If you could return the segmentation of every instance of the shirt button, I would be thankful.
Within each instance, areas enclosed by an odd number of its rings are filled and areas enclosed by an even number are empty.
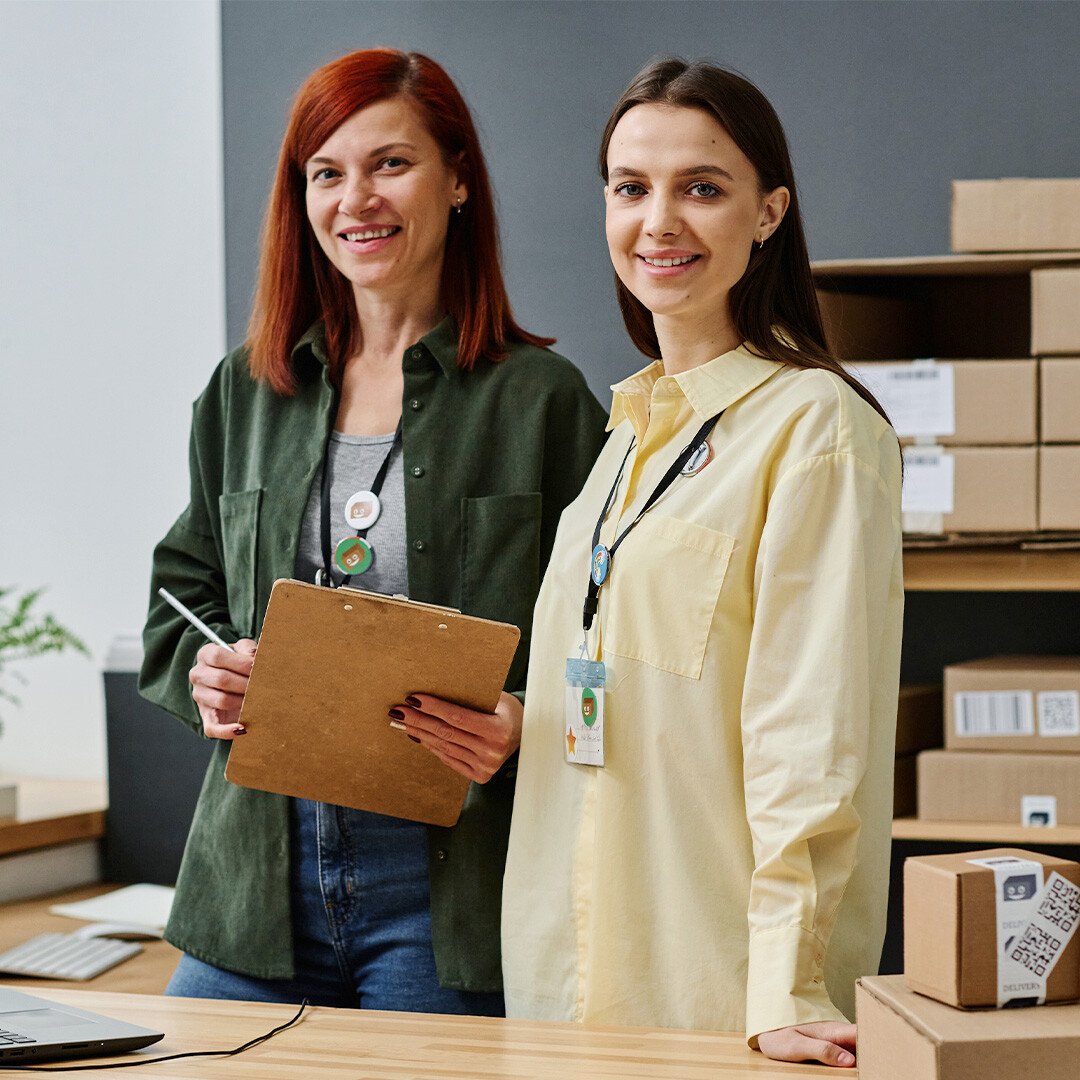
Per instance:
[[[425,543],[422,539],[418,539],[413,542],[413,548],[418,552],[422,552],[427,548]]]
[[[414,477],[419,478],[425,474],[425,470],[423,466],[417,465],[412,468],[411,472]]]
[[[436,859],[441,862],[446,861],[448,857],[448,852],[444,849],[436,849]]]
[[[419,360],[423,358],[423,353],[421,349],[417,348],[412,351],[412,358],[415,360]]]
[[[414,411],[420,411],[423,407],[423,402],[418,399],[414,398],[409,401],[410,408]]]

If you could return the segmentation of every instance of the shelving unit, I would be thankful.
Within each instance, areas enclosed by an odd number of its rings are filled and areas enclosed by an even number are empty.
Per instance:
[[[17,783],[19,804],[16,818],[0,819],[0,857],[83,840],[101,840],[105,833],[106,788],[103,781],[76,781],[16,776],[3,778]]]
[[[1000,823],[931,821],[914,818],[899,818],[893,822],[893,841],[916,841],[1002,845],[1027,847],[1053,845],[1080,845],[1080,826],[1030,827]]]
[[[1010,549],[967,548],[963,549],[944,548],[940,549],[910,549],[904,552],[905,591],[933,592],[942,591],[1019,592],[1033,591],[1064,592],[1080,591],[1080,551],[1021,551]]]

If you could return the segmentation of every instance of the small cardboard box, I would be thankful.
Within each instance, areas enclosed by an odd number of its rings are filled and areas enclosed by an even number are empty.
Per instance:
[[[1039,525],[1041,529],[1075,531],[1080,530],[1080,445],[1056,445],[1039,447]]]
[[[1011,179],[954,180],[952,184],[951,250],[955,252],[999,252],[1080,251],[1080,179]]]
[[[1038,458],[1036,447],[954,447],[912,446],[904,449],[905,473],[902,503],[904,530],[910,533],[946,533],[1029,532],[1038,529],[1037,498],[1037,478]]]
[[[1070,860],[1009,848],[982,851],[911,857],[904,862],[904,976],[906,987],[952,1006],[974,1008],[1027,1004],[1073,1001],[1080,997],[1080,939],[1074,934],[1080,917],[1080,864]]]
[[[1080,752],[1080,656],[999,656],[946,666],[944,671],[945,701],[945,746],[951,749],[1056,752]]]
[[[815,263],[813,269],[827,337],[835,356],[844,361],[889,360],[922,358],[1009,358],[1048,355],[1080,356],[1080,252],[1043,254],[957,255],[921,258],[842,260]]]
[[[938,684],[918,684],[914,685],[903,685],[899,688],[895,750],[897,757],[913,754],[921,750],[940,747],[942,743],[942,686]]]
[[[1042,443],[1080,443],[1080,357],[1056,357],[1040,359],[1040,405],[1041,439]]]
[[[950,750],[926,750],[918,755],[918,817],[926,820],[1003,823],[1034,826],[1080,825],[1080,754]]]
[[[858,1074],[861,1080],[1076,1080],[1080,1058],[1080,1005],[1057,1005],[1034,1009],[1018,1009],[971,1012],[956,1009],[907,990],[900,975],[860,978],[855,989],[858,1031]]]
[[[890,362],[876,361],[847,365],[872,392],[885,409],[902,441],[921,436],[932,437],[941,445],[1029,445],[1038,442],[1038,362],[1033,359],[970,359],[943,361],[923,360]]]

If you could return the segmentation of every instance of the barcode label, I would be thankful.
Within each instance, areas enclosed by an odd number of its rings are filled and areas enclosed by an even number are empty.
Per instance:
[[[1038,727],[1040,736],[1051,737],[1080,736],[1080,693],[1073,691],[1038,692],[1037,697]]]
[[[902,437],[937,437],[954,435],[956,431],[954,369],[952,364],[935,362],[931,360],[917,360],[903,363],[866,363],[855,365],[846,365],[856,378],[871,390],[887,412],[898,435]]]
[[[898,381],[919,380],[931,380],[940,381],[940,375],[937,370],[922,368],[912,368],[907,370],[901,369],[896,369],[892,371],[891,378]]]
[[[954,511],[955,460],[953,455],[937,449],[918,449],[907,447],[903,450],[904,470],[901,509],[904,514],[926,513],[947,514]]]
[[[999,692],[962,692],[954,694],[955,729],[957,736],[964,737],[1033,735],[1035,731],[1033,697],[1031,691],[1003,691]]]

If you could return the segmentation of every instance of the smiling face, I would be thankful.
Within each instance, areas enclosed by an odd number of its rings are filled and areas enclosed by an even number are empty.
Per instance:
[[[354,291],[364,290],[387,297],[437,296],[450,214],[468,195],[455,170],[445,163],[439,146],[425,128],[415,107],[406,97],[395,97],[360,109],[341,124],[305,164],[307,216],[322,249],[332,264],[352,283]]]
[[[754,243],[773,235],[789,202],[786,187],[763,193],[754,166],[712,115],[702,109],[651,103],[634,106],[619,119],[607,147],[608,183],[605,188],[607,241],[612,262],[621,282],[653,315],[659,333],[662,320],[691,321],[710,334],[730,323],[728,293],[745,273]]]

